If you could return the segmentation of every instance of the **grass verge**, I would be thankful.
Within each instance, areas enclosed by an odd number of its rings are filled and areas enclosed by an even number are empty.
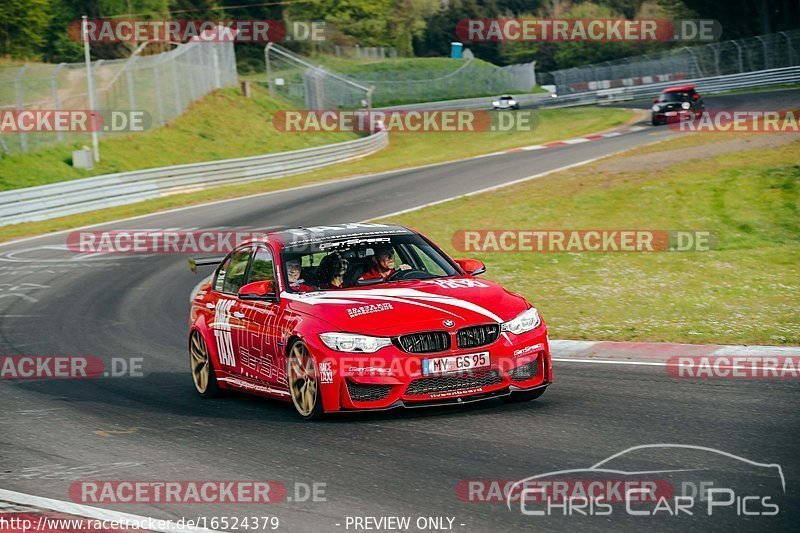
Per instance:
[[[248,99],[241,96],[237,88],[224,89],[213,93],[193,104],[185,114],[164,127],[142,133],[120,135],[104,139],[100,143],[101,162],[91,171],[77,169],[71,166],[71,152],[85,144],[90,144],[88,137],[81,142],[51,146],[30,152],[0,157],[0,190],[5,190],[70,180],[96,175],[178,164],[256,155],[304,148],[356,138],[355,134],[346,133],[314,134],[281,134],[272,125],[272,115],[285,106],[280,101],[270,98],[263,88],[253,87],[252,97]]]
[[[715,134],[688,136],[641,148],[605,160],[479,196],[463,198],[393,218],[391,222],[403,224],[426,233],[456,256],[474,256],[488,264],[487,276],[526,296],[543,312],[554,338],[737,344],[800,344],[800,157],[800,141],[769,143],[764,135],[736,138]],[[717,231],[719,247],[707,252],[622,253],[467,253],[455,251],[450,239],[460,229],[688,229]],[[681,151],[680,156],[664,160],[662,155],[670,149]]]
[[[325,168],[309,173],[233,186],[223,187],[174,196],[40,222],[0,227],[0,242],[13,239],[150,213],[171,208],[283,189],[322,181],[454,160],[501,150],[591,133],[623,124],[633,116],[630,110],[608,109],[571,109],[540,111],[536,130],[530,132],[458,133],[432,133],[396,134],[391,136],[390,146],[380,152],[358,160]],[[321,141],[332,142],[328,134],[315,134]],[[279,134],[288,137],[297,134]]]

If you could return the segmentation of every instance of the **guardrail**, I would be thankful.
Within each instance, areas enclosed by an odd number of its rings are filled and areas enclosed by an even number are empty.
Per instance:
[[[556,108],[609,103],[655,97],[665,88],[681,85],[694,84],[700,94],[712,94],[742,89],[767,87],[781,85],[800,84],[800,66],[789,67],[698,79],[665,82],[605,89],[555,96],[543,93],[514,95],[522,107],[529,106],[536,108]],[[378,110],[439,110],[462,109],[492,109],[492,103],[500,95],[492,97],[484,97],[412,104],[379,108]]]
[[[216,186],[241,183],[299,173],[371,154],[388,145],[388,133],[382,132],[359,139],[317,147],[260,156],[197,163],[112,174],[40,186],[0,192],[0,226],[25,222],[38,221],[137,202],[183,192],[193,191]]]
[[[694,85],[701,95],[713,94],[737,90],[753,88],[763,88],[782,85],[800,84],[800,66],[788,67],[699,79],[655,83],[644,85],[630,86],[577,93],[555,97],[537,103],[535,107],[546,108],[552,108],[615,102],[657,96],[663,89],[679,85]]]
[[[493,96],[428,102],[376,108],[376,110],[431,110],[492,109],[494,101],[498,99],[500,94]],[[514,94],[514,97],[520,105],[531,105],[543,100],[550,99],[551,95],[548,93],[536,93],[534,94]]]

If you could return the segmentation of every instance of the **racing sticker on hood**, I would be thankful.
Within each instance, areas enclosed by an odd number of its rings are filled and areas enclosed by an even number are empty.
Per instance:
[[[478,280],[470,279],[436,279],[434,280],[423,280],[423,283],[434,284],[442,288],[450,289],[469,288],[488,288],[489,285]]]
[[[347,312],[350,318],[351,318],[367,314],[371,314],[395,309],[394,308],[391,303],[380,303],[376,304],[373,304],[357,307],[347,309]]]

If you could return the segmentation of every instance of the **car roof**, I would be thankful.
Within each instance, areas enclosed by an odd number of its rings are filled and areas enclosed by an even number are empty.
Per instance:
[[[679,92],[691,91],[695,90],[695,85],[683,85],[685,86],[680,86],[668,88],[663,90],[662,93]]]
[[[247,241],[248,243],[265,242],[279,243],[284,248],[289,248],[297,246],[351,238],[379,236],[416,234],[415,232],[403,226],[377,223],[342,223],[338,224],[288,228],[267,232],[263,236]]]

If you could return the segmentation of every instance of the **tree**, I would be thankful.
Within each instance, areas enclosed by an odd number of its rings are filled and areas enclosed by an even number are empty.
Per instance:
[[[22,58],[39,58],[44,50],[45,40],[45,31],[50,21],[50,6],[47,0],[3,0],[0,6],[0,55],[6,55]]]

